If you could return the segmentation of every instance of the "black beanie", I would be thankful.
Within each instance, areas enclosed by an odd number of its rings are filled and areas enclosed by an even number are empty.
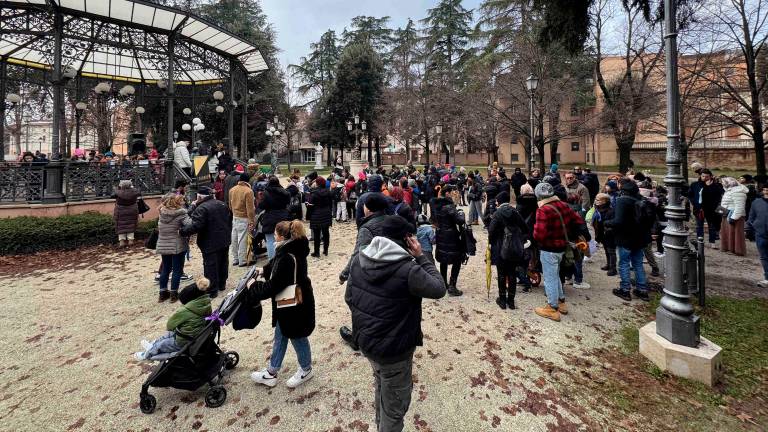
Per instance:
[[[250,177],[247,173],[243,173],[239,175],[239,180],[243,182],[249,182],[250,178]]]
[[[496,202],[500,204],[507,203],[511,202],[510,201],[510,194],[505,191],[498,194],[497,194],[496,198]]]

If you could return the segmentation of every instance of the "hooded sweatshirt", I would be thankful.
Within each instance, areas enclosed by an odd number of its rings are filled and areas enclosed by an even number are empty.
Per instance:
[[[351,266],[350,278],[346,290],[345,298],[352,315],[353,338],[367,358],[379,363],[384,364],[396,363],[410,357],[416,348],[424,343],[421,327],[421,299],[425,297],[436,299],[443,297],[446,292],[446,286],[435,266],[423,255],[415,258],[406,251],[400,241],[395,241],[386,237],[377,236],[360,253]]]
[[[166,330],[175,332],[175,340],[178,345],[182,346],[187,343],[199,334],[205,328],[206,324],[205,317],[211,315],[212,310],[209,296],[205,295],[195,299],[184,305],[173,314],[169,319],[166,326]]]

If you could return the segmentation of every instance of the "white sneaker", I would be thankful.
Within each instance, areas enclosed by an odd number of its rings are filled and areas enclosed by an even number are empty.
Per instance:
[[[757,285],[762,288],[768,288],[768,280],[762,280],[758,282],[757,281]]]
[[[146,360],[146,353],[142,351],[134,353],[134,358],[139,361],[142,361]]]
[[[141,340],[140,345],[145,349],[143,350],[147,351],[152,347],[152,343],[146,340]]]
[[[290,388],[295,388],[312,378],[314,375],[313,369],[308,370],[310,371],[305,371],[300,367],[293,376],[287,380],[286,385]]]
[[[583,262],[585,263],[589,263],[593,262],[593,259],[591,257],[585,256],[583,258]]]
[[[265,385],[269,387],[275,387],[278,381],[276,376],[272,376],[267,369],[264,369],[259,371],[251,373],[251,378],[254,382]]]
[[[591,288],[591,285],[585,282],[581,282],[583,283],[575,283],[573,284],[573,288],[578,289],[587,289]]]

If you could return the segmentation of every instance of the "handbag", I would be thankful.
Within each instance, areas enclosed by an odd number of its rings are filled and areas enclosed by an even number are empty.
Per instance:
[[[149,249],[154,250],[156,249],[159,236],[159,233],[157,229],[153,229],[145,242],[145,248]]]
[[[574,244],[569,240],[568,231],[561,213],[554,205],[546,204],[550,207],[557,213],[560,219],[565,237],[566,243],[566,247],[563,255],[562,262],[563,267],[569,268],[574,266],[577,258],[576,253],[576,248]]]
[[[138,212],[141,216],[142,215],[150,210],[150,208],[140,196],[137,200]]]
[[[292,258],[294,262],[294,284],[289,285],[279,292],[274,297],[277,308],[293,307],[302,303],[303,301],[301,289],[297,282],[297,264],[295,256],[291,254],[289,254]]]

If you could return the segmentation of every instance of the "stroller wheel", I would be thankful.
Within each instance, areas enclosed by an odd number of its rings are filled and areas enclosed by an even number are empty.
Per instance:
[[[140,395],[140,410],[145,414],[150,414],[154,412],[156,408],[156,398],[152,395],[147,393]]]
[[[234,351],[230,351],[223,354],[225,354],[225,368],[228,370],[234,369],[237,365],[239,362],[239,354]]]
[[[205,403],[207,407],[214,408],[219,407],[224,404],[227,396],[227,393],[225,388],[221,386],[212,386],[207,392],[205,398]]]

